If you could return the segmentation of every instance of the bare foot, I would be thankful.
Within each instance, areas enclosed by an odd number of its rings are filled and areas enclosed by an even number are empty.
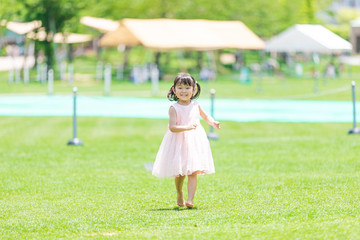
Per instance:
[[[194,207],[193,203],[187,202],[186,203],[186,207],[190,209],[192,209]]]
[[[182,193],[177,193],[177,203],[179,207],[184,207],[185,206],[185,202],[183,197],[183,193],[181,192]]]

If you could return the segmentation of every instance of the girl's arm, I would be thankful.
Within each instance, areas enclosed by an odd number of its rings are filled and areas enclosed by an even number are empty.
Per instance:
[[[214,120],[211,116],[206,113],[200,105],[199,106],[200,116],[210,125],[218,129],[220,129],[220,124],[219,122]]]
[[[176,125],[176,119],[177,117],[175,108],[171,106],[169,110],[169,128],[171,132],[180,132],[192,130],[196,128],[197,126],[196,124],[182,125]]]

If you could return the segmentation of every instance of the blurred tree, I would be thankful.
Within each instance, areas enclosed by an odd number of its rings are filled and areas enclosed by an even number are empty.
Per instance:
[[[197,19],[228,20],[239,20],[243,22],[252,30],[261,37],[265,38],[269,38],[291,26],[298,23],[313,23],[317,22],[315,14],[318,10],[326,9],[332,0],[254,0],[250,1],[244,0],[170,0],[103,0],[101,1],[95,0],[1,0],[0,16],[11,19],[15,13],[20,21],[41,20],[46,31],[50,36],[54,33],[63,31],[63,30],[80,32],[84,31],[89,32],[89,28],[78,23],[81,16],[89,16],[106,18],[116,20],[120,20],[124,18],[160,18]],[[48,56],[48,63],[52,66],[52,54],[53,50],[51,41],[43,43],[46,54]]]
[[[81,8],[85,7],[85,1],[67,0],[23,0],[21,3],[23,4],[23,8],[25,11],[23,15],[23,21],[41,20],[42,24],[47,35],[47,37],[45,41],[39,43],[44,49],[45,55],[47,60],[47,64],[49,68],[54,68],[54,44],[52,40],[55,33],[59,32],[63,32],[66,22],[76,17],[78,13]]]
[[[356,9],[348,8],[343,8],[339,10],[337,14],[336,19],[339,24],[349,23],[350,21],[355,19],[359,17],[360,17],[360,11]]]
[[[307,22],[309,23],[313,23],[315,19],[315,15],[314,0],[305,0],[304,10],[304,14]]]
[[[350,21],[354,20],[360,17],[360,11],[356,9],[348,8],[342,8],[336,13],[335,14],[335,18],[337,22],[337,24],[326,24],[325,26],[337,34],[346,39],[349,39],[350,35],[350,30],[351,26],[350,25]]]
[[[14,20],[16,20],[16,17],[21,11],[22,10],[21,5],[18,1],[14,0],[1,0],[0,5],[0,35],[1,37],[4,33],[6,29],[6,22]],[[0,47],[2,47],[1,44]]]
[[[111,0],[104,0],[98,3],[98,0],[88,0],[89,8],[84,9],[80,15],[87,15],[96,17],[111,18],[109,19],[119,20],[123,18],[159,18],[164,17],[168,18],[191,19],[233,20],[239,20],[245,23],[249,28],[262,37],[268,38],[297,23],[316,23],[315,12],[322,9],[326,9],[331,0],[255,0],[250,1],[242,0],[224,0],[220,1],[214,0],[174,0],[170,1],[162,0],[125,0],[121,1]]]
[[[41,18],[47,21],[46,27],[50,32],[50,22],[53,21],[57,31],[65,29],[73,30],[87,29],[78,24],[79,16],[90,16],[106,18],[117,20],[124,18],[159,18],[164,17],[168,18],[191,19],[236,20],[242,21],[251,28],[254,32],[263,37],[270,37],[296,23],[311,23],[316,22],[315,12],[326,9],[332,1],[328,0],[254,0],[250,1],[242,0],[170,0],[124,0],[120,1],[116,0],[57,0],[1,0],[0,17],[7,15],[6,19],[12,18],[14,12],[19,16],[26,16],[27,20],[32,20]]]
[[[22,18],[26,10],[23,5],[22,2],[23,1],[13,0],[1,0],[0,3],[0,21],[2,20],[11,21],[22,20]]]

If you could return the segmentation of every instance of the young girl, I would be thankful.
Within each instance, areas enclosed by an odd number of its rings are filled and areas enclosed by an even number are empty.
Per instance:
[[[190,74],[185,73],[181,73],[175,78],[173,86],[170,89],[167,96],[170,101],[177,101],[169,108],[169,123],[168,130],[164,137],[157,154],[153,169],[152,174],[159,177],[175,177],[175,184],[177,192],[177,204],[181,207],[193,208],[193,201],[197,184],[197,174],[210,174],[215,172],[212,155],[209,142],[205,131],[200,122],[200,116],[210,125],[220,130],[220,123],[216,121],[203,110],[199,103],[193,100],[199,96],[200,92],[200,86]],[[188,177],[188,183],[187,187],[188,193],[186,204],[184,200],[182,187],[186,174]]]

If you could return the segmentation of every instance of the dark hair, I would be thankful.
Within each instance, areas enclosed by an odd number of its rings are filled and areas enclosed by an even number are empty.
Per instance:
[[[201,90],[200,86],[193,76],[187,73],[179,73],[176,77],[173,84],[170,89],[167,95],[167,98],[171,101],[177,101],[179,100],[174,91],[173,90],[177,84],[184,84],[193,87],[194,90],[196,85],[197,88],[197,90],[194,95],[190,98],[192,99],[195,99],[199,97]]]

